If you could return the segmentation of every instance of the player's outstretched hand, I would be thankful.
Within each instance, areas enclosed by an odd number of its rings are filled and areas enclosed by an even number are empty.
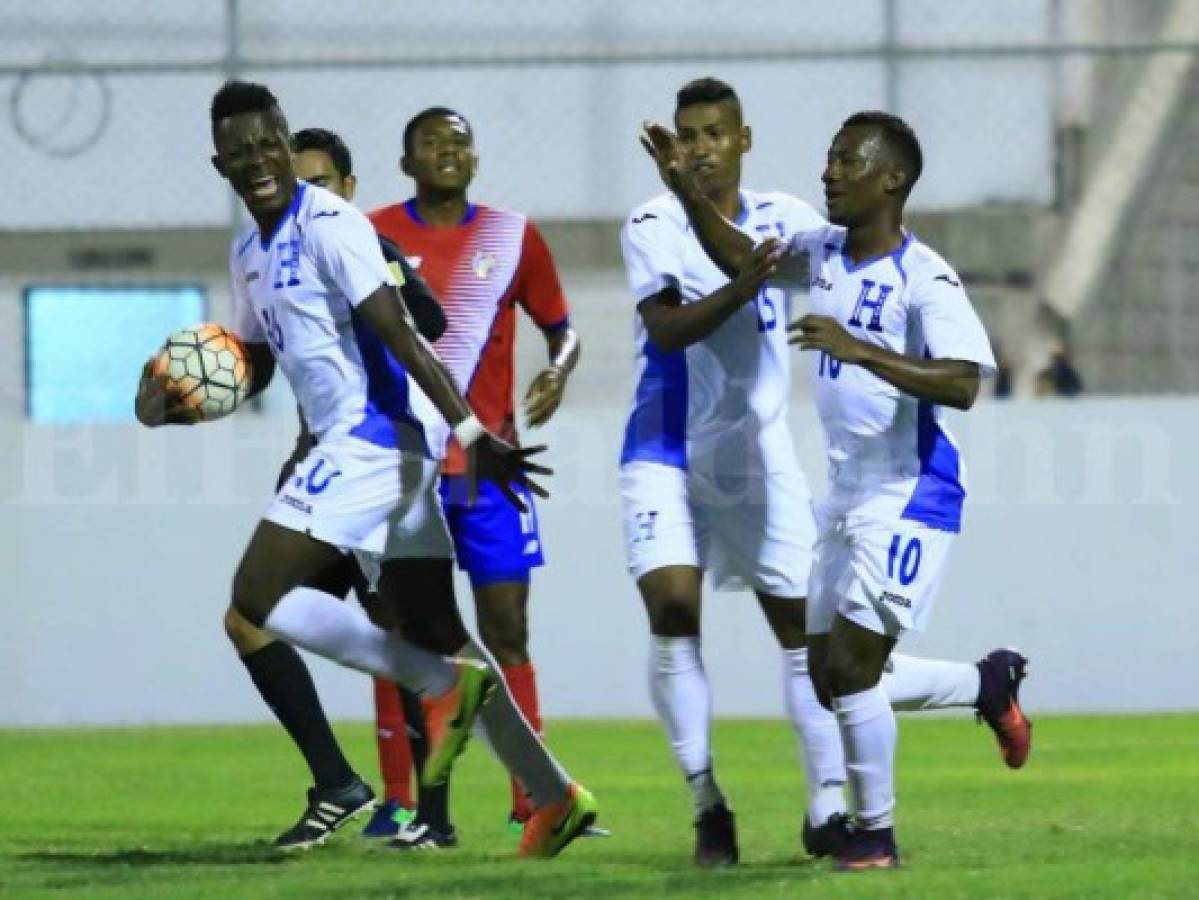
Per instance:
[[[785,253],[785,247],[777,239],[769,238],[756,245],[746,263],[731,283],[733,289],[742,301],[748,301],[756,297],[763,283],[771,278],[776,274],[779,262]]]
[[[697,193],[697,187],[692,174],[686,165],[684,152],[677,136],[659,122],[643,122],[643,131],[639,141],[656,164],[661,178],[669,190],[683,196],[689,196]]]
[[[153,358],[146,362],[142,371],[135,400],[135,416],[140,423],[151,428],[167,424],[193,424],[199,421],[198,411],[183,405],[174,397],[169,389],[170,379],[162,375],[155,376],[152,372]]]
[[[549,420],[558,408],[563,398],[566,384],[566,379],[560,368],[551,366],[539,373],[530,385],[524,399],[523,407],[527,423],[531,427],[539,427]]]
[[[826,352],[833,358],[845,363],[858,364],[864,360],[863,351],[865,345],[846,331],[835,318],[827,316],[808,314],[788,326],[788,343],[796,346],[801,350],[816,350]]]
[[[477,495],[477,482],[483,479],[496,484],[507,500],[523,513],[527,511],[525,504],[512,488],[513,484],[521,485],[531,493],[543,498],[548,498],[549,494],[545,488],[530,479],[530,474],[553,475],[553,470],[533,462],[528,458],[545,451],[546,447],[542,445],[531,447],[516,447],[491,434],[486,434],[467,449],[469,502],[473,505]]]

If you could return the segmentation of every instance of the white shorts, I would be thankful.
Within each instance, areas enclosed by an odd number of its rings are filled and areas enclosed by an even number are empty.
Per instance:
[[[263,517],[281,526],[305,533],[341,549],[379,558],[452,558],[452,545],[437,492],[440,461],[379,446],[347,435],[323,439],[294,470],[269,506]]]
[[[858,506],[847,511],[826,505],[817,514],[821,531],[817,541],[806,615],[808,634],[829,634],[837,613],[870,631],[896,638],[909,631],[922,632],[926,626],[955,534],[891,515],[880,516]]]
[[[714,588],[727,590],[748,588],[777,597],[800,598],[806,596],[816,530],[806,481],[797,469],[758,475],[752,482],[735,485],[736,490],[682,469],[650,462],[631,462],[621,468],[620,480],[628,570],[635,579],[662,567],[678,565],[694,566],[709,571]]]

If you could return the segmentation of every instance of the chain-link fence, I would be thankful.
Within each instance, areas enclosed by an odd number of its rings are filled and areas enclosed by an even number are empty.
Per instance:
[[[294,128],[318,125],[342,132],[354,152],[363,207],[395,201],[410,188],[396,167],[403,124],[419,109],[437,103],[459,108],[474,123],[481,163],[475,194],[547,221],[612,223],[658,187],[635,138],[645,118],[669,118],[678,85],[700,74],[718,75],[739,88],[756,140],[745,174],[749,184],[816,198],[826,144],[845,114],[860,108],[887,108],[912,121],[926,149],[926,173],[912,199],[919,228],[979,286],[979,303],[1016,368],[1040,367],[1046,347],[1024,353],[1024,335],[1043,331],[1045,309],[1060,332],[1071,331],[1090,383],[1108,390],[1199,388],[1199,318],[1192,327],[1188,275],[1199,240],[1184,202],[1199,174],[1199,151],[1190,140],[1197,91],[1178,91],[1155,134],[1145,134],[1130,200],[1106,212],[1121,228],[1157,235],[1143,253],[1131,239],[1093,243],[1084,265],[1102,272],[1083,302],[1062,310],[1039,289],[1071,224],[1156,60],[1182,60],[1190,69],[1199,41],[1194,0],[1010,0],[1002,4],[953,4],[931,0],[876,0],[852,5],[770,0],[757,3],[608,0],[404,3],[352,0],[333,6],[316,0],[197,0],[183,5],[136,0],[43,0],[0,8],[0,97],[8,99],[0,133],[13,182],[0,229],[12,233],[165,229],[228,230],[239,212],[211,168],[207,106],[214,88],[230,74],[265,81],[276,91]],[[1181,247],[1181,274],[1127,274],[1161,247]]]

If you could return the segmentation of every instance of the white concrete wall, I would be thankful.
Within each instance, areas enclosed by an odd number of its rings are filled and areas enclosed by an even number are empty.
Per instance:
[[[231,572],[289,442],[291,421],[245,416],[201,428],[150,432],[130,427],[55,429],[0,422],[0,565],[8,575],[0,600],[0,725],[222,721],[264,719],[267,714],[225,641],[220,622]],[[1199,471],[1192,462],[1199,435],[1199,399],[983,404],[955,426],[971,466],[972,499],[928,635],[911,644],[915,652],[972,660],[998,644],[1018,644],[1034,661],[1026,696],[1032,710],[1199,710],[1199,610],[1195,602],[1193,545],[1199,511]],[[548,716],[647,716],[645,616],[623,566],[614,469],[622,427],[624,385],[610,403],[575,403],[550,428],[555,497],[540,508],[549,565],[533,582],[533,641]],[[780,710],[778,655],[753,601],[744,596],[712,595],[705,615],[707,656],[721,715],[774,715]],[[367,679],[318,663],[313,666],[329,711],[338,718],[370,716]],[[820,432],[807,406],[795,409],[797,443],[817,494],[824,483]]]

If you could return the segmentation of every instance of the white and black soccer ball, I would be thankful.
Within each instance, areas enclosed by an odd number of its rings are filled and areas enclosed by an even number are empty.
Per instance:
[[[251,366],[244,344],[238,336],[218,324],[202,323],[181,329],[168,337],[151,370],[153,375],[165,375],[170,381],[168,389],[175,398],[198,413],[201,420],[212,421],[232,413],[246,397],[251,384]]]

